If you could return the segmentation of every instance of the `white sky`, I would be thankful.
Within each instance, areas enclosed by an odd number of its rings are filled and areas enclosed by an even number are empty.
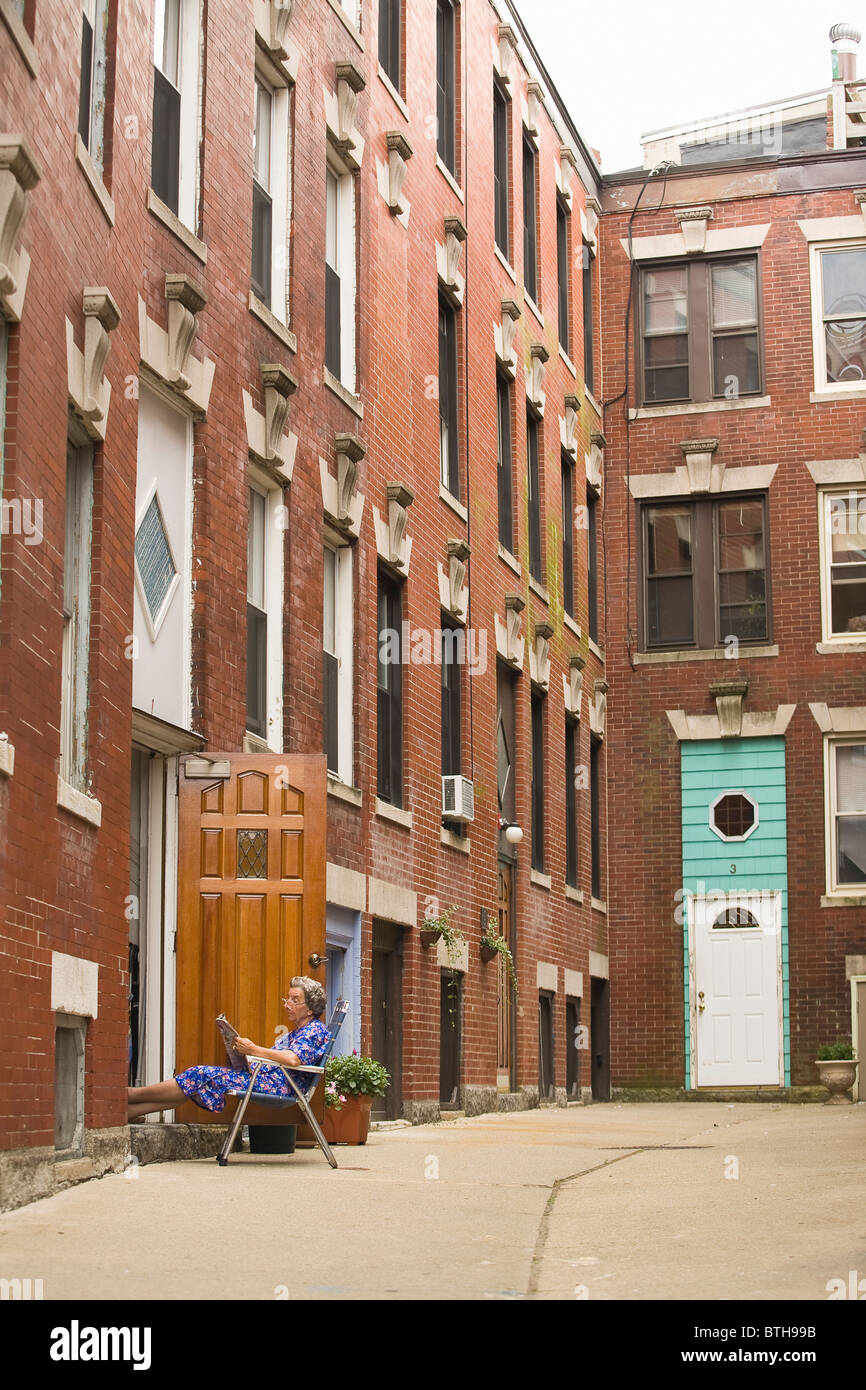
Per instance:
[[[845,0],[719,0],[666,0],[661,4],[646,0],[516,0],[517,8],[553,80],[587,144],[601,151],[604,173],[642,165],[639,135],[653,130],[815,90],[831,84],[831,24],[851,20],[865,34],[859,50],[858,76],[866,77],[866,5],[860,0],[846,5]]]

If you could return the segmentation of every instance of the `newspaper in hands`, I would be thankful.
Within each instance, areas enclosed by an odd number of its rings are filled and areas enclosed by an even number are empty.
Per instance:
[[[233,1045],[236,1038],[240,1036],[238,1032],[228,1021],[222,1012],[215,1020],[224,1042],[230,1065],[234,1069],[249,1071],[248,1058],[237,1052]]]

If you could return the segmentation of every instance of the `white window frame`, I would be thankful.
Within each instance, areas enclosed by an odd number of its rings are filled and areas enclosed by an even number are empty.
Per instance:
[[[89,683],[89,655],[91,600],[93,483],[93,447],[70,434],[67,447],[67,483],[64,555],[60,733],[60,779],[69,786],[87,795]]]
[[[361,25],[361,0],[337,0],[340,6],[356,29],[360,31]]]
[[[866,395],[866,379],[850,382],[831,382],[827,380],[825,339],[824,335],[822,273],[821,255],[826,251],[866,249],[866,237],[861,236],[856,238],[840,238],[810,244],[810,268],[814,373],[815,393],[831,396],[842,395]]]
[[[866,498],[866,487],[861,483],[852,482],[846,485],[827,486],[818,489],[820,575],[822,623],[822,642],[841,647],[856,645],[859,649],[866,640],[866,632],[836,633],[832,632],[832,588],[830,571],[832,552],[829,526],[830,500],[835,497],[847,497],[853,493],[862,493]],[[863,525],[864,547],[866,547],[866,509],[861,520]]]
[[[269,751],[283,752],[283,628],[282,621],[284,578],[284,553],[285,515],[282,486],[276,486],[265,471],[250,462],[247,477],[247,487],[265,497],[264,562],[264,610],[266,617],[267,651],[266,668],[266,741]],[[262,736],[247,732],[252,739]]]
[[[836,836],[836,765],[835,750],[839,747],[866,744],[866,727],[863,732],[840,735],[826,735],[824,739],[825,832],[826,860],[826,892],[828,897],[866,899],[866,882],[858,883],[839,884],[836,880],[837,851]]]
[[[178,74],[181,103],[180,112],[178,218],[192,233],[197,234],[199,207],[199,139],[201,127],[201,61],[202,27],[201,0],[180,0]],[[166,0],[154,0],[154,49],[152,56],[155,66],[159,66],[155,56],[156,35],[163,30]]]
[[[271,296],[265,306],[283,325],[290,325],[289,300],[291,192],[290,88],[275,66],[268,62],[261,50],[256,50],[255,81],[269,91],[272,100],[270,166],[271,228]]]
[[[729,788],[719,794],[711,803],[709,809],[709,828],[724,843],[747,841],[757,829],[759,824],[759,805],[751,795],[741,788]],[[725,835],[715,822],[715,811],[720,802],[729,796],[742,796],[754,809],[754,821],[747,831],[742,835]]]
[[[106,68],[107,62],[106,39],[108,0],[81,0],[82,16],[87,18],[93,34],[89,87],[90,95],[89,109],[88,136],[84,143],[93,163],[101,176],[104,166],[104,117],[106,94]],[[79,75],[79,82],[83,81],[83,74]]]
[[[337,181],[337,273],[340,279],[340,383],[354,395],[356,389],[356,289],[357,279],[356,256],[356,200],[354,175],[341,162],[329,147],[327,165]]]
[[[324,548],[335,553],[335,590],[334,643],[338,666],[337,691],[337,728],[338,732],[337,779],[348,786],[353,786],[354,715],[353,711],[354,605],[353,599],[352,550],[337,533],[325,528]]]

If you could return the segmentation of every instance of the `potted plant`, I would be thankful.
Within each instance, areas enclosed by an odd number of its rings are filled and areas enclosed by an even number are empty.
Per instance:
[[[837,1042],[819,1046],[816,1064],[820,1081],[831,1093],[827,1104],[847,1104],[852,1103],[849,1093],[855,1081],[858,1063],[851,1043],[844,1040],[837,1040]]]
[[[373,1097],[384,1095],[391,1079],[383,1066],[372,1058],[359,1056],[355,1050],[351,1055],[333,1056],[326,1063],[324,1076],[325,1094],[324,1133],[329,1143],[364,1144],[368,1134]]]
[[[463,933],[457,928],[451,927],[451,919],[458,910],[457,905],[453,905],[436,916],[424,918],[420,931],[422,946],[427,949],[440,939],[445,942],[449,965],[453,968],[459,964],[461,949],[466,943]]]
[[[480,950],[482,961],[488,963],[498,956],[503,962],[507,971],[515,997],[518,993],[518,985],[513,957],[507,941],[503,935],[499,934],[493,925],[495,919],[492,914],[487,913],[487,925],[483,928],[480,943]]]

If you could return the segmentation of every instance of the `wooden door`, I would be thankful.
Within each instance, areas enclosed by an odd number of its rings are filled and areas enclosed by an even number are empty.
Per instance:
[[[177,955],[177,1072],[197,1063],[226,1064],[225,1050],[214,1021],[222,1011],[239,1031],[264,1047],[273,1047],[288,1023],[283,1002],[293,975],[305,974],[324,982],[324,963],[313,965],[310,957],[325,957],[326,763],[325,756],[267,754],[211,754],[182,760],[179,781],[179,865]],[[190,1101],[176,1111],[179,1121],[203,1123],[212,1117]],[[227,1111],[212,1116],[224,1124]]]
[[[374,1098],[372,1113],[379,1118],[391,1120],[402,1118],[402,1047],[402,960],[403,932],[398,926],[374,921],[372,941],[372,1055],[384,1065],[390,1076],[390,1083],[385,1096]]]
[[[444,969],[440,973],[440,1109],[457,1109],[459,1103],[462,1009],[462,973]]]

